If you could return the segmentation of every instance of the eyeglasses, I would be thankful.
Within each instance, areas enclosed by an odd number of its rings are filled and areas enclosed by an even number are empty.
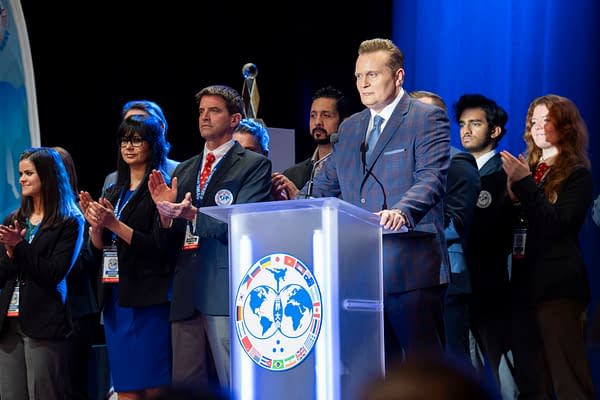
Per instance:
[[[119,139],[120,146],[122,147],[126,147],[128,143],[131,143],[133,147],[141,147],[145,139],[143,137],[139,136],[124,136]]]

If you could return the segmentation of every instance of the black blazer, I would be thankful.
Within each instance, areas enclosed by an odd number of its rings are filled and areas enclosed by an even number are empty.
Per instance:
[[[70,313],[66,303],[67,295],[66,278],[79,252],[83,239],[83,218],[70,217],[58,226],[42,229],[37,233],[31,243],[24,240],[15,247],[13,260],[7,257],[4,250],[0,255],[0,285],[3,289],[0,295],[0,330],[4,322],[18,274],[21,280],[20,291],[19,320],[22,331],[28,336],[35,339],[53,339],[66,338],[71,335],[72,327]]]
[[[85,224],[83,231],[83,244],[75,262],[67,277],[68,296],[67,300],[71,310],[72,319],[77,319],[92,314],[100,313],[95,290],[98,272],[97,261],[95,257],[89,250],[87,245],[89,238],[88,231],[89,225]]]
[[[465,262],[464,255],[469,229],[473,217],[475,206],[480,190],[480,177],[475,158],[470,153],[460,152],[451,147],[452,156],[449,168],[444,199],[444,223],[446,242],[448,248],[451,267],[451,283],[448,287],[447,293],[454,294],[471,293],[471,288],[469,272],[464,266]],[[451,222],[454,229],[449,226]]]
[[[480,179],[475,158],[471,154],[464,152],[457,152],[453,151],[446,184],[446,192],[444,196],[444,227],[447,228],[452,221],[461,239],[466,238],[472,219],[477,198],[480,191]],[[447,239],[447,245],[452,244]]]
[[[290,167],[283,171],[283,175],[284,175],[294,183],[298,189],[302,189],[307,182],[309,181],[313,166],[313,162],[312,157],[307,159]]]
[[[186,319],[194,315],[195,311],[210,315],[229,316],[229,267],[228,224],[200,212],[197,216],[197,233],[200,237],[200,247],[196,250],[181,250],[187,221],[180,219],[175,220],[171,229],[161,229],[161,238],[177,251],[170,319],[174,321]],[[181,201],[187,192],[191,192],[195,207],[216,206],[215,197],[220,190],[228,190],[233,197],[233,204],[266,201],[270,200],[271,180],[271,162],[263,156],[243,148],[236,142],[219,163],[208,184],[202,201],[198,202],[195,195],[197,178],[202,158],[201,154],[179,164],[173,175],[178,178],[178,187],[177,202]]]
[[[508,257],[512,250],[512,244],[513,222],[518,211],[513,206],[507,192],[507,177],[502,167],[499,153],[493,156],[479,171],[481,188],[474,213],[465,249],[465,253],[471,281],[473,300],[472,304],[475,311],[487,312],[492,305],[503,308],[506,306],[509,294]]]
[[[120,220],[133,229],[131,245],[117,238],[116,242],[119,271],[119,304],[124,307],[141,307],[169,302],[170,270],[166,247],[161,247],[161,242],[157,240],[155,221],[158,217],[158,212],[149,192],[146,177],[132,195],[120,214]],[[105,193],[106,198],[116,207],[120,194],[112,185]],[[101,282],[102,274],[100,270],[98,282],[99,286],[99,303],[103,303],[104,293],[112,284],[105,284]],[[105,229],[103,239],[104,245],[111,245],[113,233]],[[102,250],[94,247],[90,242],[89,244],[97,258],[101,269]]]
[[[527,227],[525,258],[520,262],[513,263],[512,283],[517,300],[541,301],[568,298],[577,299],[587,303],[590,299],[590,287],[579,240],[579,233],[593,199],[593,180],[591,172],[583,167],[578,167],[573,170],[564,183],[555,203],[551,204],[544,195],[543,187],[537,187],[531,175],[511,185],[512,190],[522,203],[524,217]]]

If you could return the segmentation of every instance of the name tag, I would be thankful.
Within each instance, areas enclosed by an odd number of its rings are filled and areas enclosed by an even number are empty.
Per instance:
[[[512,254],[513,258],[518,259],[524,258],[525,254],[526,236],[527,232],[526,228],[518,228],[514,230],[513,239],[513,249]]]
[[[196,215],[193,221],[187,221],[184,242],[183,246],[183,250],[195,250],[199,248],[199,236],[196,235]]]
[[[103,248],[103,258],[102,279],[101,277],[103,283],[118,283],[119,281],[118,261],[117,250],[116,246],[112,246]]]
[[[18,317],[19,315],[19,306],[20,286],[18,280],[14,288],[10,303],[8,308],[7,315],[9,317]]]

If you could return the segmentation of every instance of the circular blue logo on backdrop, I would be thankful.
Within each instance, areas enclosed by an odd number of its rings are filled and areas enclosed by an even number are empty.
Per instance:
[[[236,295],[236,331],[243,349],[254,362],[262,368],[274,371],[285,371],[300,364],[311,352],[320,332],[322,313],[320,289],[311,272],[302,261],[288,254],[274,253],[263,258],[251,266],[241,282]]]

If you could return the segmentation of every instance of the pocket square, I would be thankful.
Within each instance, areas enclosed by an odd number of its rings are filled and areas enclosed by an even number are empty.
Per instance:
[[[384,152],[384,156],[387,156],[406,151],[406,148],[399,148],[401,149],[397,149]]]

